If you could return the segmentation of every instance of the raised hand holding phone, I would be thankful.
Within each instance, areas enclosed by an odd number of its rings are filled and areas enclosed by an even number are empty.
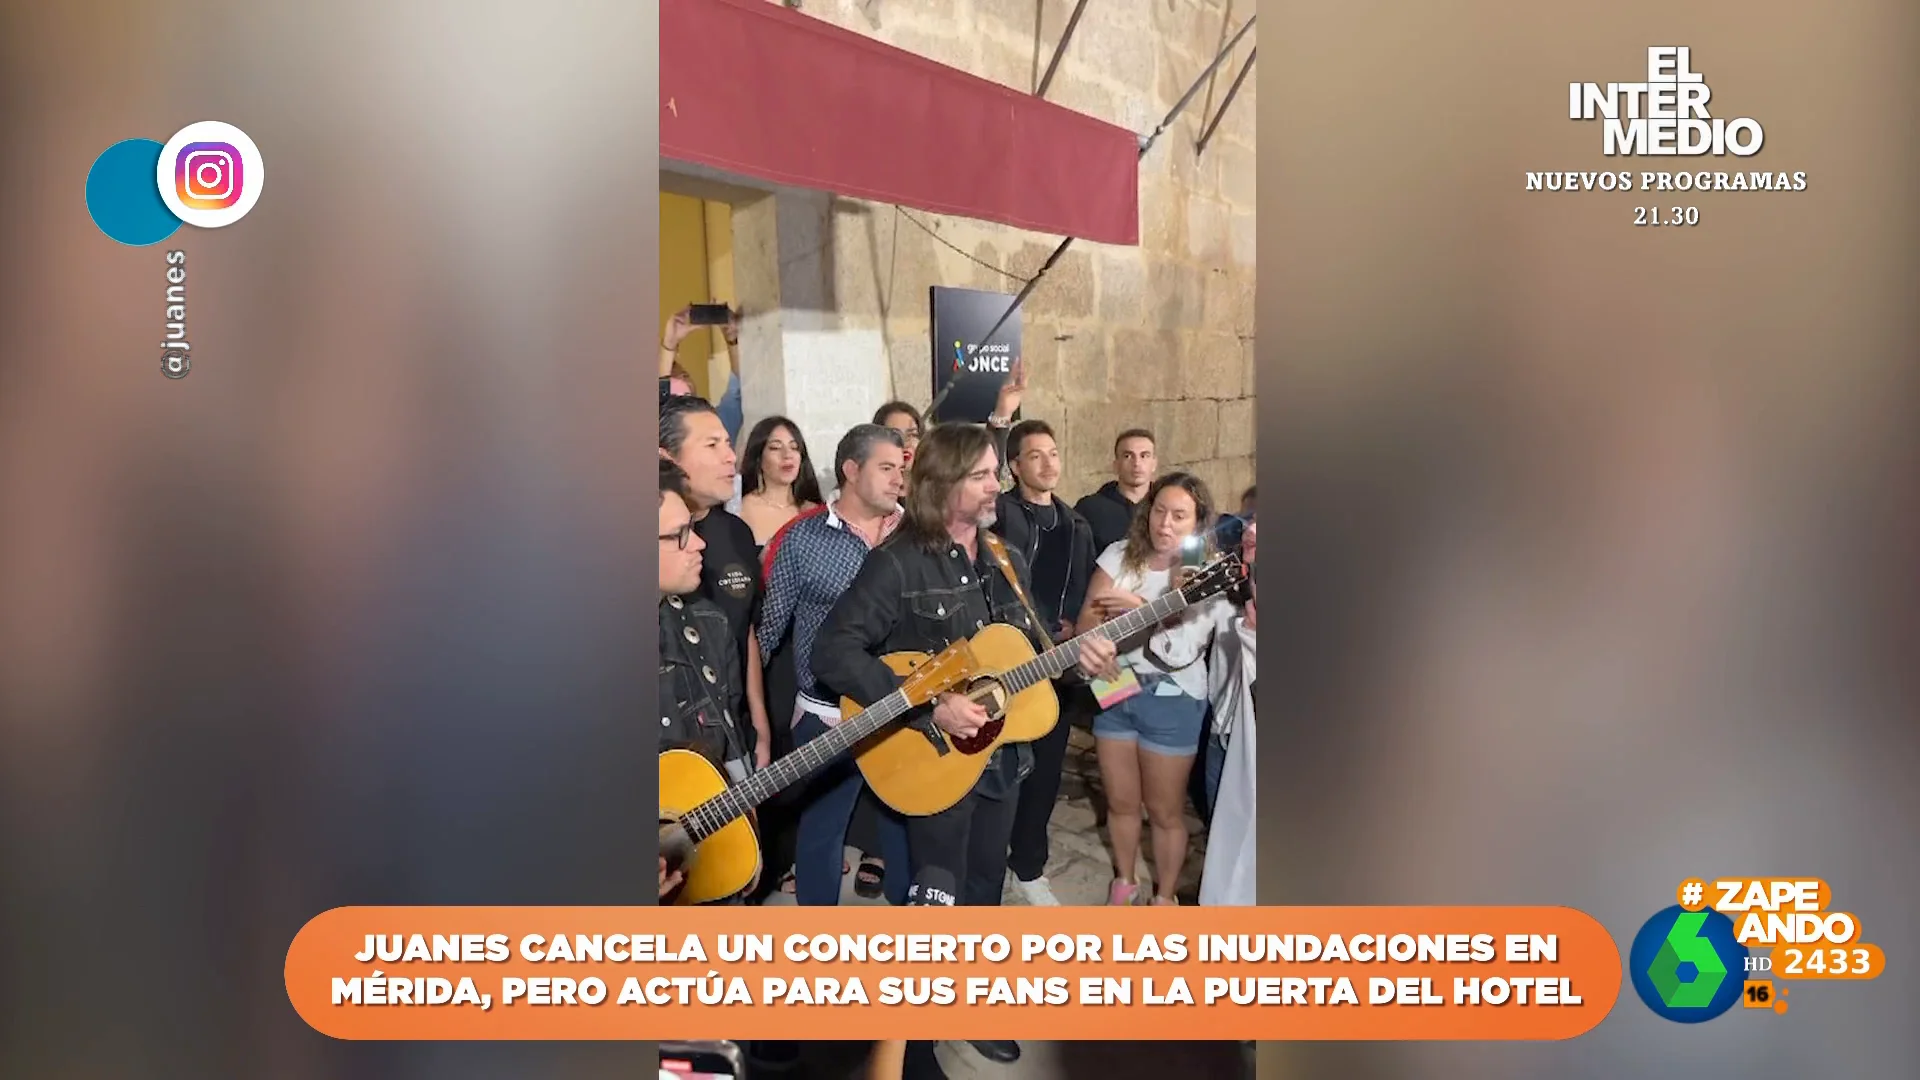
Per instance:
[[[696,326],[691,317],[691,308],[684,308],[670,317],[663,332],[662,342],[663,348],[675,351]]]
[[[1183,588],[1198,574],[1205,564],[1205,543],[1202,537],[1194,535],[1185,538],[1181,543],[1179,565],[1171,576],[1170,588],[1176,590]],[[1176,614],[1161,622],[1162,629],[1171,629],[1179,625],[1182,615]]]

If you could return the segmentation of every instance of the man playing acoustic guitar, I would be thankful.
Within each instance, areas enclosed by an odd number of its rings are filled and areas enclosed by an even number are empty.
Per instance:
[[[754,758],[743,729],[745,687],[727,618],[715,604],[699,597],[704,542],[693,528],[687,475],[673,463],[661,458],[659,520],[660,750],[685,749],[699,752],[734,783],[751,772]],[[679,885],[679,870],[660,857],[660,897],[665,898]]]
[[[1051,646],[1051,634],[1034,626],[1025,597],[1031,584],[1022,554],[986,540],[1000,490],[994,439],[984,426],[946,423],[927,433],[918,446],[909,477],[904,520],[898,531],[867,558],[845,595],[834,605],[814,642],[811,661],[816,681],[864,708],[892,693],[902,680],[879,658],[891,652],[935,652],[996,622],[1022,628],[1042,650]],[[908,818],[909,852],[915,881],[930,867],[939,867],[959,883],[960,905],[989,906],[1001,904],[1017,790],[1032,763],[1032,749],[1018,743],[998,748],[968,796],[940,813]],[[986,708],[964,696],[949,692],[938,697],[930,722],[956,738],[970,739],[990,720]],[[1091,638],[1079,651],[1079,668],[1085,676],[1117,676],[1116,648],[1105,639]],[[1020,1055],[1017,1043],[973,1043],[988,1060],[1010,1063]]]

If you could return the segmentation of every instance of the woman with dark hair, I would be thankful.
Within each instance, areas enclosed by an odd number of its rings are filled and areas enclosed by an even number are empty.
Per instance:
[[[818,509],[823,503],[820,486],[804,439],[796,423],[780,415],[763,419],[751,429],[739,460],[739,493],[734,513],[747,525],[764,559],[768,554],[768,543],[802,514]],[[793,749],[791,721],[798,688],[789,641],[762,657],[772,756],[781,757]],[[790,866],[795,822],[795,802],[799,789],[784,793],[764,806],[761,812],[763,859],[768,866]],[[791,891],[791,873],[780,881],[782,891]],[[772,563],[768,558],[763,569],[763,581]]]
[[[910,468],[922,434],[923,418],[918,409],[905,401],[892,401],[881,406],[874,414],[873,423],[891,428],[900,434],[904,443],[906,464]]]
[[[771,416],[759,421],[750,432],[741,460],[742,493],[737,514],[751,527],[757,545],[763,546],[779,529],[801,513],[824,503],[819,482],[804,439],[795,423],[785,417]]]
[[[1120,644],[1121,679],[1092,687],[1103,705],[1093,722],[1115,870],[1108,903],[1123,906],[1143,902],[1142,887],[1134,878],[1140,852],[1142,806],[1150,821],[1154,871],[1153,904],[1173,905],[1189,839],[1183,816],[1191,770],[1198,751],[1210,694],[1207,657],[1216,632],[1231,629],[1232,606],[1218,596],[1191,605],[1161,625]],[[1183,544],[1191,537],[1207,538],[1215,509],[1206,485],[1192,474],[1175,471],[1151,484],[1125,536],[1100,555],[1077,628],[1082,634],[1177,587]]]

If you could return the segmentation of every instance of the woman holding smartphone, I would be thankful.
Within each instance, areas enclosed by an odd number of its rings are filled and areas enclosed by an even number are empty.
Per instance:
[[[1190,838],[1183,819],[1187,788],[1201,736],[1209,692],[1207,654],[1215,634],[1229,625],[1233,609],[1218,595],[1188,607],[1159,626],[1120,643],[1122,672],[1117,683],[1095,683],[1093,689],[1102,706],[1093,723],[1115,868],[1108,904],[1129,905],[1143,902],[1141,885],[1134,879],[1140,851],[1142,806],[1150,822],[1155,876],[1152,904],[1173,905]],[[1153,482],[1124,539],[1108,547],[1098,560],[1076,631],[1083,633],[1154,600],[1182,582],[1181,571],[1203,562],[1214,508],[1206,485],[1194,475],[1176,471]]]

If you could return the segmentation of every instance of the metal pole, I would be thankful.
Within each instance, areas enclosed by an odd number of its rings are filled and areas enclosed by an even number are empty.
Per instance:
[[[1138,156],[1143,158],[1164,131],[1172,124],[1191,101],[1202,85],[1224,61],[1254,24],[1255,17],[1250,17],[1247,21],[1212,61],[1196,78],[1190,87],[1153,131],[1140,139]],[[1074,237],[1066,237],[1025,285],[1006,310],[980,341],[981,345],[987,344],[1030,294],[1044,276],[1073,243]],[[958,381],[950,380],[947,388],[939,393],[927,410],[927,415],[931,417]]]
[[[1196,157],[1202,153],[1225,113],[1233,102],[1237,93],[1253,66],[1257,53],[1256,49],[1251,51],[1212,119],[1207,125],[1196,144]]]
[[[1205,82],[1224,61],[1254,24],[1256,17],[1250,17],[1246,22],[1195,81],[1153,132],[1145,140],[1141,149],[1142,156],[1180,114]]]
[[[1057,44],[1048,66],[1033,96],[1044,97],[1060,63],[1068,44],[1072,37],[1088,0],[1078,0],[1064,29],[1061,39]]]

